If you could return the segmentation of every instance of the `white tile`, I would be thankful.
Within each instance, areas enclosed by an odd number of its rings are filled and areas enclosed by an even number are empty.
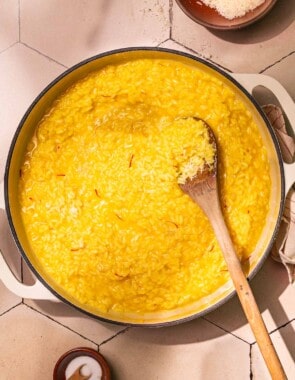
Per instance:
[[[192,49],[205,58],[209,59],[234,72],[258,72],[281,59],[295,49],[295,42],[294,35],[295,31],[294,14],[295,10],[292,3],[291,10],[289,2],[278,2],[270,13],[264,19],[250,27],[241,30],[229,31],[216,31],[210,30],[196,23],[183,13],[174,0],[173,5],[173,16],[172,39]]]
[[[289,321],[295,318],[295,305],[294,301],[295,293],[295,287],[289,284],[287,273],[285,267],[281,264],[276,262],[269,257],[265,264],[261,270],[253,280],[253,288],[257,298],[257,301],[261,309],[264,313],[264,317],[269,330],[272,331],[281,326],[286,324]]]
[[[133,328],[101,346],[100,351],[107,359],[111,365],[115,378],[125,380],[152,379],[165,380],[192,379],[196,380],[213,379],[230,380],[234,379],[249,380],[249,354],[250,346],[228,334],[226,335],[219,329],[201,319],[192,322],[172,327],[156,329]]]
[[[285,58],[280,61],[276,64],[272,66],[265,70],[263,74],[269,75],[273,77],[279,81],[285,88],[289,93],[295,102],[295,76],[290,74],[294,72],[295,62],[295,53],[293,50],[293,53],[289,55]]]
[[[0,54],[0,72],[2,73],[0,77],[0,101],[3,106],[0,109],[0,117],[1,121],[0,132],[1,149],[0,150],[0,180],[2,180],[4,172],[4,167],[10,143],[20,120],[31,103],[44,87],[48,84],[57,76],[65,70],[65,68],[40,54],[20,44],[17,44]]]
[[[62,63],[70,66],[86,58],[108,50],[132,46],[156,45],[165,40],[169,37],[169,0],[130,0],[126,3],[119,0],[110,1],[100,0],[77,1],[65,0],[61,2],[57,0],[48,0],[44,6],[40,7],[40,0],[22,0],[21,5],[21,41],[29,45]]]
[[[59,358],[67,351],[74,348],[84,346],[95,349],[98,347],[77,334],[61,326],[50,319],[32,310],[24,305],[19,305],[8,313],[5,314],[0,317],[0,336],[5,338],[0,346],[0,356],[1,380],[21,379],[25,380],[36,379],[52,379],[54,367]]]
[[[272,334],[271,336],[273,343],[281,362],[288,379],[295,379],[295,347],[294,343],[295,339],[295,322],[293,321]],[[251,362],[252,366],[253,380],[272,380],[269,374],[266,366],[260,354],[257,344],[255,344],[252,348],[251,356],[252,358]]]
[[[200,58],[210,63],[216,65],[214,66],[219,66],[217,62],[213,62],[209,57],[204,58],[203,56],[192,50],[173,40],[169,39],[158,46],[169,49],[173,49],[182,52],[187,53],[198,58]],[[223,67],[222,68],[223,70],[227,72],[229,72],[230,71]]]
[[[1,0],[0,5],[0,52],[6,49],[18,41],[19,37],[19,0]]]
[[[275,262],[269,257],[262,268],[250,282],[250,284],[268,331],[270,332],[292,320],[295,316],[294,292],[294,288],[289,284],[287,274],[285,268],[280,264]],[[255,341],[251,330],[244,315],[237,297],[235,297],[215,311],[205,316],[206,319],[250,343]]]
[[[78,332],[82,335],[95,343],[99,344],[109,339],[114,336],[119,332],[125,329],[127,327],[104,322],[89,316],[81,312],[75,308],[61,301],[57,302],[25,299],[24,303],[45,315],[46,315],[63,325],[66,326],[72,330]],[[30,285],[35,282],[35,278],[24,262],[23,263],[23,274],[24,284]]]
[[[46,315],[53,319],[62,325],[67,327],[72,330],[77,332],[91,341],[99,344],[113,337],[121,331],[124,331],[126,327],[109,323],[103,322],[97,319],[90,317],[74,308],[64,303],[60,302],[40,301],[29,300],[25,299],[24,303],[45,315]]]
[[[181,44],[170,39],[168,39],[159,45],[159,47],[168,48],[166,49],[171,49],[186,53],[190,54],[194,56],[198,56],[199,55],[195,52],[182,45]]]
[[[245,317],[238,299],[235,295],[234,297],[227,302],[223,305],[212,312],[204,316],[204,320],[205,319],[219,326],[225,330],[244,340],[249,343],[251,343],[255,341],[254,337]]]

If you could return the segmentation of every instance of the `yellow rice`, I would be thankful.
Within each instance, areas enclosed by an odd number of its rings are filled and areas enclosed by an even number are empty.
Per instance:
[[[181,166],[203,142],[197,128],[182,122],[182,118],[196,116],[206,121],[212,128],[218,140],[219,156],[219,180],[223,212],[238,253],[243,262],[249,258],[257,243],[267,215],[271,187],[267,154],[257,127],[250,113],[230,88],[218,79],[202,71],[175,61],[156,59],[141,59],[122,64],[109,66],[87,76],[68,89],[53,105],[41,121],[28,148],[21,172],[19,192],[23,220],[32,249],[48,275],[70,295],[82,304],[104,312],[108,311],[141,313],[172,309],[189,304],[213,292],[228,280],[228,273],[219,247],[208,221],[196,204],[180,190],[177,181]]]
[[[187,180],[192,180],[195,176],[200,174],[205,168],[212,170],[214,167],[215,158],[216,154],[216,149],[215,144],[211,141],[208,128],[204,122],[191,117],[187,118],[178,120],[178,123],[182,123],[181,128],[189,128],[194,131],[194,139],[198,139],[196,145],[192,147],[192,151],[190,152],[186,151],[181,157],[179,164],[179,169],[178,184],[185,184]]]

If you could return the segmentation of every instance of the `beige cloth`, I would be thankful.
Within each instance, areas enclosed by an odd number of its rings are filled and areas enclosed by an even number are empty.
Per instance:
[[[276,240],[272,249],[271,256],[277,261],[283,263],[287,270],[290,283],[295,283],[295,185],[294,183],[287,195],[282,219]],[[286,129],[284,117],[280,108],[274,105],[267,105],[262,107],[272,126],[273,126],[279,142],[282,153],[283,160],[287,163],[291,163],[294,162],[295,150],[295,142],[294,138],[288,135]]]

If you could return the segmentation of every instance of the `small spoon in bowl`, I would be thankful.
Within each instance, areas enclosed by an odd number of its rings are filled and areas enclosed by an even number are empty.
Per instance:
[[[83,365],[79,366],[75,371],[68,379],[69,380],[86,380],[90,379],[91,375],[91,374],[86,376],[82,374],[82,370],[85,365],[84,363]]]
[[[221,249],[232,280],[243,309],[272,378],[276,380],[287,379],[286,375],[271,340],[259,310],[253,294],[243,270],[224,220],[219,200],[217,176],[217,145],[214,134],[209,125],[202,120],[197,118],[192,118],[197,122],[202,121],[207,129],[208,133],[208,139],[207,143],[211,144],[213,155],[208,161],[206,157],[202,158],[203,165],[195,167],[195,172],[192,176],[190,165],[190,173],[186,178],[185,173],[181,174],[182,179],[178,181],[180,187],[192,200],[198,204],[208,218],[212,226]]]

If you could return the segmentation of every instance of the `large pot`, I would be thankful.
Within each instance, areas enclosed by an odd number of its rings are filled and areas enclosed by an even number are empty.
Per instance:
[[[271,177],[272,183],[269,215],[257,248],[251,257],[249,271],[249,278],[253,277],[265,260],[273,244],[280,223],[286,192],[294,179],[294,166],[283,164],[278,143],[273,130],[261,109],[254,99],[246,89],[250,91],[258,85],[262,85],[273,91],[279,100],[291,124],[295,122],[295,108],[291,98],[279,83],[267,76],[251,74],[242,74],[231,76],[211,64],[193,56],[175,51],[157,48],[132,48],[108,52],[84,61],[70,69],[56,79],[40,94],[27,111],[20,123],[13,139],[7,160],[4,185],[5,206],[13,236],[21,254],[30,268],[37,278],[35,285],[31,286],[26,286],[18,282],[11,273],[2,256],[0,254],[0,277],[7,287],[21,297],[65,302],[94,317],[112,322],[139,325],[158,326],[176,323],[198,317],[216,308],[228,300],[235,292],[231,282],[225,285],[209,297],[187,307],[164,313],[156,313],[138,316],[130,315],[111,315],[90,310],[73,298],[69,298],[62,289],[58,289],[46,275],[42,267],[30,250],[20,215],[20,211],[17,193],[19,173],[26,147],[34,132],[36,126],[46,110],[54,100],[72,84],[87,74],[106,65],[142,58],[167,58],[186,63],[205,71],[220,79],[230,87],[244,102],[256,121],[268,152],[269,159],[271,166]]]

